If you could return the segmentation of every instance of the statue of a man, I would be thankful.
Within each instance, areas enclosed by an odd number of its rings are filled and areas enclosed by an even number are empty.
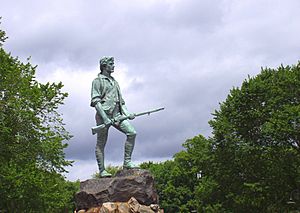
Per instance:
[[[134,127],[130,124],[128,120],[125,120],[119,123],[113,123],[113,119],[117,119],[124,115],[130,117],[130,119],[134,119],[135,115],[128,112],[121,94],[119,84],[111,75],[114,71],[114,57],[104,57],[100,59],[100,68],[101,72],[99,73],[97,78],[94,79],[92,83],[91,96],[91,106],[96,108],[96,121],[97,125],[103,124],[107,125],[97,133],[96,156],[101,177],[108,177],[112,175],[105,170],[104,161],[104,150],[107,140],[108,136],[108,132],[110,125],[114,126],[115,128],[124,133],[127,137],[125,144],[124,159],[123,168],[129,169],[138,167],[132,163],[131,158],[135,142],[136,134]]]

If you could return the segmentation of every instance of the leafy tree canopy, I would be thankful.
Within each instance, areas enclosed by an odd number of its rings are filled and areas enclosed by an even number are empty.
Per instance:
[[[26,63],[21,62],[19,59],[12,56],[1,47],[0,50],[0,163],[0,212],[53,212],[63,210],[71,202],[73,190],[65,190],[72,188],[72,183],[66,182],[61,174],[71,162],[66,160],[63,150],[67,145],[62,141],[70,139],[70,135],[65,129],[60,115],[57,110],[67,96],[67,93],[62,92],[63,83],[51,83],[41,84],[35,78],[36,66],[32,66],[28,59]],[[0,41],[4,43],[5,37],[5,33],[0,30]]]
[[[260,74],[254,77],[250,77],[243,82],[241,88],[233,88],[225,101],[220,106],[220,110],[215,111],[214,118],[210,123],[213,129],[213,145],[215,149],[213,153],[218,164],[217,169],[221,169],[221,175],[213,175],[215,179],[220,185],[220,194],[225,202],[222,203],[230,209],[235,209],[239,211],[244,211],[250,208],[255,212],[277,210],[281,208],[288,208],[287,203],[291,191],[299,188],[299,169],[300,163],[299,159],[300,119],[300,62],[296,65],[292,66],[281,66],[276,69],[263,68]]]

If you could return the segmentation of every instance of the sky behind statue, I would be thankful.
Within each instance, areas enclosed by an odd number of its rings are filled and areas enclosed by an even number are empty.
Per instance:
[[[239,86],[248,75],[253,76],[259,73],[261,67],[276,67],[282,64],[295,64],[300,58],[300,27],[299,0],[243,0],[132,0],[112,1],[96,0],[87,1],[81,0],[47,0],[43,1],[33,0],[0,0],[2,21],[1,27],[9,37],[3,48],[24,60],[31,55],[31,62],[38,65],[37,76],[39,81],[62,81],[69,96],[61,110],[68,129],[73,136],[66,151],[67,158],[76,161],[67,177],[72,180],[89,178],[98,170],[94,154],[95,140],[89,129],[94,125],[94,111],[89,105],[90,84],[98,70],[98,59],[104,55],[113,55],[118,59],[114,76],[119,83],[128,108],[132,112],[138,112],[150,108],[165,106],[165,110],[146,119],[136,119],[132,121],[138,133],[135,151],[135,159],[139,162],[171,159],[174,154],[182,149],[181,144],[187,139],[199,134],[209,136],[211,130],[207,122],[212,118],[211,114],[226,97],[232,86]],[[106,151],[107,164],[118,165],[122,164],[123,147],[119,142],[124,140],[124,135],[111,129]]]

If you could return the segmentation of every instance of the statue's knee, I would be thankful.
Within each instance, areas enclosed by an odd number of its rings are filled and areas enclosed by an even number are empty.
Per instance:
[[[127,137],[131,138],[135,138],[137,134],[135,130],[130,131],[127,135]]]

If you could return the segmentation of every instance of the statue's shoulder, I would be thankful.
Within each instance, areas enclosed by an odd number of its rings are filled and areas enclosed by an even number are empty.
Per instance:
[[[104,80],[105,76],[99,73],[94,79],[93,82],[100,82],[103,78]]]
[[[103,79],[107,77],[105,76],[100,73],[99,73],[95,79]]]

